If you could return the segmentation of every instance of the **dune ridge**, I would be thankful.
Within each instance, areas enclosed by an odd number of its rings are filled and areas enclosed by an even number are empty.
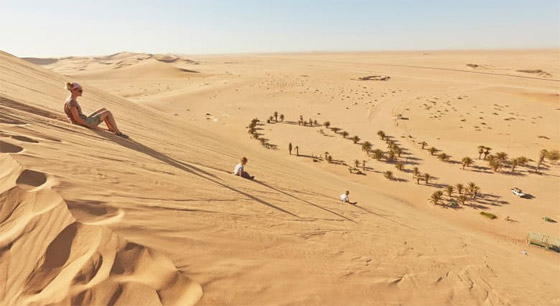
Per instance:
[[[193,305],[201,298],[202,291],[199,285],[186,278],[169,260],[154,250],[125,240],[107,228],[99,225],[85,224],[76,220],[63,198],[48,185],[52,179],[43,173],[23,168],[9,155],[1,155],[0,168],[4,170],[0,179],[0,200],[2,204],[0,212],[0,273],[7,282],[1,282],[2,305],[71,304],[88,304],[92,305],[123,304]]]

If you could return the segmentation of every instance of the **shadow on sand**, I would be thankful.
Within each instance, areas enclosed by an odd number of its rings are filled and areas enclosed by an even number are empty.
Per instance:
[[[254,182],[273,190],[292,198],[305,203],[313,206],[320,209],[328,212],[346,220],[356,223],[355,221],[351,219],[336,212],[313,203],[307,200],[300,198],[281,190],[271,186],[263,182],[257,181]]]
[[[103,131],[93,131],[97,134],[102,137],[112,141],[124,147],[147,155],[153,158],[185,172],[192,174],[209,181],[224,188],[228,189],[243,195],[259,203],[297,218],[302,218],[297,215],[268,202],[242,191],[230,186],[223,182],[220,182],[218,177],[210,173],[188,163],[176,160],[164,154],[142,144],[131,139],[124,139]]]

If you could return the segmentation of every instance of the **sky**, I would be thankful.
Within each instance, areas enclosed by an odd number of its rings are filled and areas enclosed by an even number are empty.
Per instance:
[[[0,0],[0,50],[22,57],[50,57],[104,55],[125,51],[155,53],[200,54],[331,51],[428,50],[539,48],[560,48],[560,0],[461,0],[369,0],[240,0],[236,1],[214,0],[121,0],[77,0],[73,1],[45,0]]]

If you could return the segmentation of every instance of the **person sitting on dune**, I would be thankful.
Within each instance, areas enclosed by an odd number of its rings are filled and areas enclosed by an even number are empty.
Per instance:
[[[81,86],[77,83],[66,83],[66,88],[71,94],[64,103],[64,111],[72,123],[81,125],[85,127],[97,130],[102,130],[97,126],[104,121],[110,131],[116,135],[124,138],[128,138],[128,136],[121,132],[118,128],[112,113],[104,108],[98,110],[88,116],[83,114],[80,106],[77,101],[77,97],[82,96],[83,90]]]
[[[342,202],[351,204],[355,205],[358,203],[356,202],[350,202],[349,197],[349,191],[346,191],[344,194],[340,195],[340,198]]]
[[[246,157],[242,157],[244,158],[241,158],[240,163],[235,166],[234,171],[234,175],[240,176],[244,178],[251,179],[251,180],[254,179],[254,176],[250,176],[249,173],[244,170],[244,166],[247,164],[248,160]]]

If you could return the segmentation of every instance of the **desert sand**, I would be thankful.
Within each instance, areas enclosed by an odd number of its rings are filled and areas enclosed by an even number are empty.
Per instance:
[[[554,160],[546,159],[535,173],[542,148],[551,151],[560,149],[560,50],[459,51],[221,55],[208,56],[160,55],[124,52],[107,56],[21,59],[6,53],[0,54],[0,305],[499,305],[560,305],[560,255],[526,243],[528,232],[560,237],[559,224],[544,221],[544,217],[560,221],[560,169]],[[112,111],[120,128],[132,138],[128,139],[70,124],[61,109],[68,94],[63,85],[74,80],[85,88],[79,102],[86,114],[103,107]],[[481,188],[476,197],[454,207],[448,203],[460,199],[456,189],[435,205],[428,200],[435,191],[472,182]],[[386,140],[377,135],[380,130],[403,151],[396,161],[378,160],[362,149],[364,141],[388,155]],[[478,154],[478,145],[492,148],[490,153],[506,152],[509,158],[497,172]],[[246,169],[257,178],[253,182],[230,174],[242,155],[249,159]],[[530,160],[511,171],[511,160],[522,155]],[[347,189],[356,206],[340,202],[339,195]],[[413,168],[431,176],[428,182],[414,179]],[[528,196],[521,199],[510,192],[511,187],[521,188]],[[253,118],[260,119],[252,136],[247,130]],[[385,81],[359,79],[371,75],[389,76]],[[298,156],[287,151],[289,142],[298,147]],[[473,164],[462,169],[462,158],[471,157]],[[299,125],[300,116],[317,124]],[[450,156],[445,162],[436,157],[442,152]],[[480,212],[495,214],[496,219],[485,218]],[[385,171],[392,171],[393,179],[386,179]],[[285,119],[270,119],[276,113]]]

